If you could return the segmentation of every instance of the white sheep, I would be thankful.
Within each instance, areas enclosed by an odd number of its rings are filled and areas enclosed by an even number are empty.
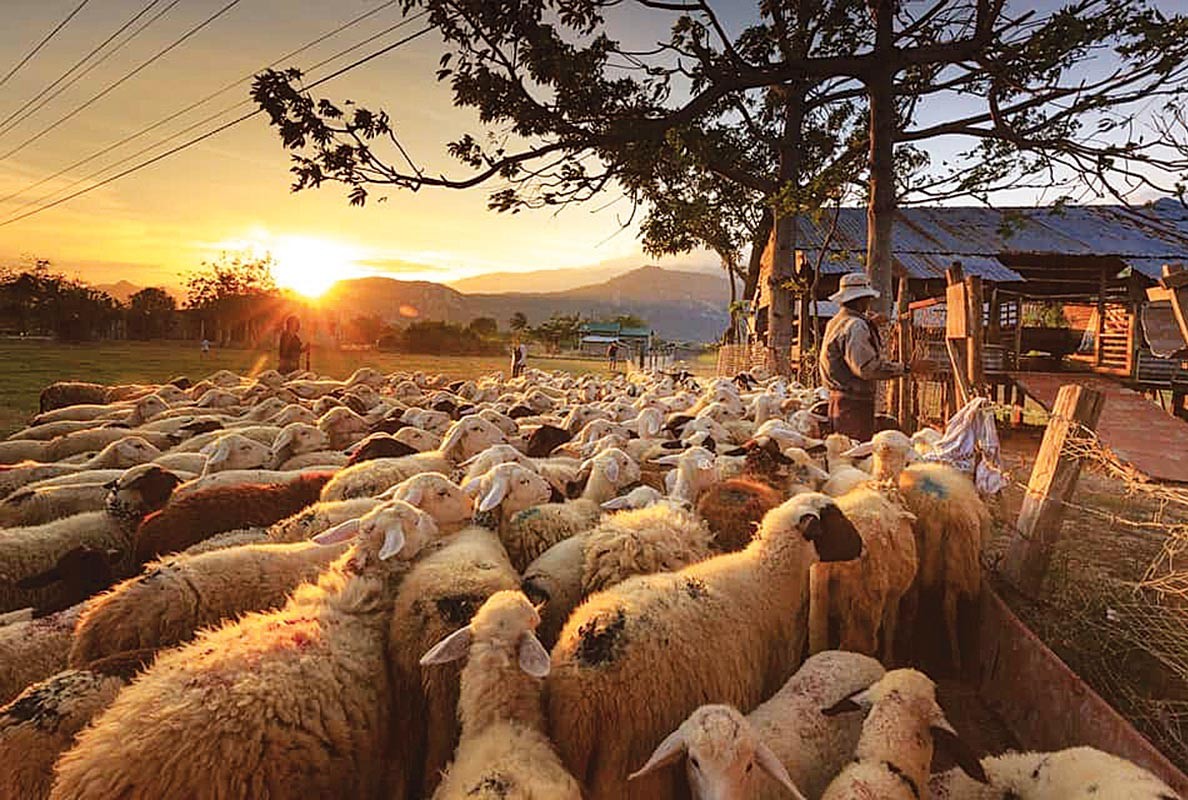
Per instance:
[[[95,470],[124,469],[149,462],[161,456],[161,450],[138,436],[125,436],[109,444],[92,457],[76,464],[54,463],[22,462],[0,472],[0,496],[6,496],[28,484],[58,477],[77,475]]]
[[[926,790],[934,747],[946,749],[966,772],[984,781],[984,776],[976,758],[961,742],[936,701],[935,684],[925,675],[911,668],[889,671],[870,687],[840,701],[826,711],[826,715],[868,710],[854,755],[854,761],[832,780],[820,800],[864,800],[875,797],[885,800],[918,800]]]
[[[265,796],[296,791],[315,796],[373,796],[380,790],[388,733],[385,723],[396,700],[385,677],[385,633],[400,575],[411,558],[436,535],[430,517],[406,504],[394,501],[322,535],[323,541],[337,542],[354,533],[356,543],[313,583],[299,588],[282,610],[249,616],[201,635],[194,642],[163,654],[78,739],[78,745],[59,760],[51,799],[102,800],[120,796],[167,797],[188,795],[200,786],[211,796]],[[184,746],[179,747],[178,731],[186,731]]]
[[[635,775],[644,775],[686,757],[686,774],[694,800],[712,800],[716,798],[748,798],[752,800],[782,800],[788,793],[816,799],[851,759],[861,731],[862,719],[854,714],[826,717],[821,711],[839,698],[866,688],[884,676],[883,666],[869,656],[841,651],[827,651],[810,656],[781,689],[745,717],[731,706],[711,705],[700,707],[657,747],[650,759]]]
[[[207,451],[208,456],[202,475],[208,475],[227,470],[261,469],[269,466],[272,459],[272,454],[269,446],[239,433],[223,434],[209,445]]]
[[[657,743],[708,698],[750,709],[781,686],[799,664],[805,638],[809,566],[819,560],[848,560],[860,555],[861,538],[830,497],[818,494],[802,494],[768,513],[756,537],[744,551],[714,557],[676,572],[635,577],[591,597],[571,615],[553,652],[548,694],[550,729],[566,767],[580,780],[592,800],[615,798],[666,800],[679,791],[671,775],[653,774],[628,784],[628,775],[650,755]]]
[[[679,454],[674,454],[655,459],[651,463],[675,466],[668,490],[668,495],[675,500],[695,505],[701,493],[707,488],[719,480],[715,456],[712,452],[702,447],[692,447]]]
[[[1001,800],[1006,797],[1021,800],[1071,800],[1085,798],[1100,800],[1176,800],[1177,794],[1166,784],[1150,772],[1127,760],[1090,747],[1077,747],[1050,753],[1011,753],[982,759],[980,763],[989,782],[979,782],[957,768],[931,778],[929,788],[933,800]]]
[[[305,541],[339,524],[362,516],[383,502],[377,498],[358,498],[344,501],[322,501],[309,506],[295,514],[270,526],[267,532],[267,540],[274,543],[293,543]]]
[[[330,437],[318,427],[299,422],[295,422],[285,426],[272,443],[270,464],[266,465],[277,470],[282,470],[285,463],[296,456],[328,449],[330,445]],[[252,464],[237,464],[233,466],[220,467],[218,471],[222,469],[233,469],[252,468]]]
[[[541,619],[524,595],[513,590],[493,594],[476,613],[470,624],[449,635],[422,657],[421,664],[427,666],[448,663],[470,656],[463,670],[458,714],[463,728],[456,755],[433,796],[435,800],[462,800],[495,793],[507,797],[538,797],[553,800],[582,800],[579,784],[563,769],[545,731],[541,698],[542,680],[549,672],[549,655],[534,633]]]

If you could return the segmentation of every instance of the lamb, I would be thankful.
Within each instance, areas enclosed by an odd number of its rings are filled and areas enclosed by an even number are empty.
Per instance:
[[[366,496],[374,496],[415,474],[423,472],[437,472],[449,475],[462,462],[476,455],[492,445],[504,441],[503,434],[494,425],[476,416],[471,416],[454,423],[442,441],[439,449],[401,458],[377,459],[343,469],[330,482],[323,491],[321,500],[340,500]]]
[[[1146,770],[1126,760],[1090,747],[1076,747],[1052,753],[1010,753],[980,760],[989,783],[978,782],[957,768],[930,778],[929,789],[933,800],[1000,800],[1005,797],[1023,800],[1068,800],[1091,797],[1100,800],[1175,800],[1177,794],[1161,780]]]
[[[810,653],[828,648],[830,618],[836,620],[840,630],[840,649],[871,655],[880,654],[884,663],[892,663],[895,639],[902,603],[913,583],[918,567],[916,543],[912,526],[916,518],[901,506],[875,491],[859,487],[837,499],[837,506],[855,526],[863,540],[862,555],[856,560],[842,563],[814,565],[811,570],[812,596],[810,602]]]
[[[480,606],[498,591],[517,589],[519,579],[496,535],[487,529],[471,526],[445,541],[440,549],[425,555],[405,578],[394,605],[388,644],[388,660],[396,696],[401,698],[389,727],[394,746],[389,755],[388,797],[398,800],[420,800],[431,796],[458,743],[459,669],[453,668],[424,671],[419,664],[419,655],[460,627],[467,625]]]
[[[286,484],[272,484],[213,487],[173,499],[160,510],[146,517],[137,529],[134,542],[134,552],[137,563],[142,564],[162,555],[180,551],[217,533],[255,526],[266,527],[295,514],[316,501],[322,489],[333,476],[328,472],[304,473]]]
[[[462,673],[458,716],[463,726],[456,756],[433,796],[435,800],[466,800],[478,797],[549,798],[553,800],[581,800],[580,786],[562,767],[545,731],[541,699],[542,680],[549,672],[549,655],[534,633],[541,619],[527,599],[520,592],[504,591],[492,595],[475,615],[470,624],[449,635],[422,657],[421,664],[426,666],[454,662],[470,654]]]
[[[700,706],[674,733],[667,737],[633,778],[664,767],[687,755],[686,775],[695,800],[723,797],[780,800],[792,794],[816,799],[850,760],[861,733],[861,720],[855,715],[824,716],[820,711],[837,698],[864,689],[884,676],[883,667],[873,659],[856,653],[829,651],[812,655],[775,695],[744,717],[734,707],[715,705]],[[766,777],[751,768],[756,763],[765,771]]]
[[[662,503],[609,515],[590,532],[576,535],[553,546],[530,564],[524,573],[522,588],[536,603],[543,603],[541,637],[550,646],[556,643],[562,626],[582,600],[636,575],[675,571],[710,557],[712,534],[695,514],[677,505]]]
[[[521,571],[533,560],[554,544],[570,536],[594,528],[601,515],[601,504],[615,496],[620,488],[639,481],[639,467],[622,450],[612,449],[598,455],[584,464],[582,469],[590,472],[589,478],[580,498],[562,503],[544,503],[532,506],[511,514],[505,510],[499,533],[514,566]],[[500,482],[493,482],[490,490],[484,494],[480,503],[480,510],[501,502],[508,487]]]
[[[875,796],[883,800],[919,800],[922,791],[926,791],[934,745],[949,750],[954,759],[968,774],[984,782],[985,776],[975,756],[963,745],[936,702],[935,685],[927,676],[911,668],[889,671],[870,687],[842,700],[824,712],[827,716],[869,708],[855,752],[855,760],[833,779],[822,796],[822,800],[864,800]]]
[[[433,517],[440,532],[444,534],[457,532],[470,520],[473,508],[472,500],[459,486],[440,473],[422,473],[413,476],[380,495],[381,500],[393,499],[402,500],[424,511]]]
[[[145,514],[163,506],[180,478],[154,465],[144,465],[128,470],[109,491],[105,510],[80,514],[43,525],[21,528],[0,529],[0,613],[30,606],[52,606],[69,590],[60,582],[37,588],[21,588],[19,580],[46,573],[69,551],[82,546],[102,552],[115,549],[120,554],[114,569],[117,574],[127,574],[132,562],[130,557],[135,528]]]
[[[798,665],[806,630],[808,570],[814,562],[854,559],[861,553],[861,537],[832,499],[820,494],[801,494],[768,513],[755,539],[741,552],[718,556],[674,572],[635,577],[590,598],[571,615],[552,654],[552,672],[548,680],[548,714],[564,765],[582,782],[592,800],[607,798],[671,798],[679,791],[671,775],[651,774],[629,784],[626,778],[636,765],[643,764],[658,742],[709,697],[749,710],[778,689]],[[725,650],[707,643],[729,643]]]
[[[188,796],[199,790],[207,797],[268,796],[298,792],[316,797],[375,796],[380,790],[388,736],[385,724],[395,699],[385,675],[385,632],[399,580],[411,559],[436,535],[431,518],[406,504],[394,501],[322,535],[327,544],[356,534],[356,543],[313,583],[300,587],[280,611],[252,615],[216,630],[205,632],[195,642],[165,653],[78,737],[77,746],[60,759],[51,799],[96,800],[122,796],[151,797]],[[186,731],[186,747],[178,748],[178,731]]]
[[[85,604],[69,650],[68,663],[72,668],[87,668],[93,662],[131,651],[153,652],[191,640],[202,627],[213,626],[247,612],[279,608],[300,583],[312,580],[343,552],[344,546],[329,547],[310,542],[291,544],[263,544],[232,547],[191,556],[183,555],[149,565],[146,571]]]

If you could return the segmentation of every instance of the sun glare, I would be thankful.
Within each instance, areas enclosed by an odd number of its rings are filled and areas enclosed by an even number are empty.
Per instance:
[[[331,241],[302,237],[283,237],[273,242],[269,248],[274,258],[273,275],[278,287],[291,290],[310,298],[320,298],[336,281],[356,276],[357,267],[354,254],[349,247]]]

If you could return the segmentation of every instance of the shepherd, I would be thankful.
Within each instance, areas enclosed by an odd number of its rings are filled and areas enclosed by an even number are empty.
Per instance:
[[[279,347],[279,361],[278,370],[283,374],[297,372],[300,368],[301,354],[309,354],[309,345],[304,345],[298,334],[300,327],[300,319],[295,315],[290,315],[286,318],[285,326],[280,338]]]
[[[884,316],[870,313],[871,302],[881,294],[870,285],[869,278],[863,273],[849,273],[841,277],[838,291],[830,296],[830,300],[839,304],[840,310],[826,326],[819,361],[822,382],[829,392],[828,413],[833,432],[843,434],[861,442],[870,441],[875,432],[875,403],[877,382],[900,377],[910,373],[927,371],[927,363],[915,362],[911,365],[885,360],[882,355],[878,325],[887,321]]]

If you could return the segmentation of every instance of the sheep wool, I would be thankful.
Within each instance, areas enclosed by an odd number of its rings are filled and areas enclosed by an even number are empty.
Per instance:
[[[450,635],[427,653],[420,662],[425,665],[448,663],[469,655],[462,673],[458,713],[462,730],[456,756],[433,796],[434,800],[468,800],[472,798],[581,800],[580,787],[562,766],[544,730],[541,696],[542,678],[549,670],[549,655],[534,634],[540,618],[530,602],[518,591],[502,591],[491,596],[480,608],[469,625]]]
[[[199,630],[252,611],[263,611],[280,607],[297,586],[314,578],[342,553],[343,547],[306,543],[242,545],[189,556],[184,555],[147,566],[145,573],[119,584],[109,592],[87,603],[76,627],[67,662],[77,669],[123,652],[163,649],[191,640]]]
[[[322,540],[333,542],[355,533],[357,542],[312,584],[300,587],[281,611],[249,616],[201,636],[190,644],[163,654],[79,738],[76,747],[61,757],[51,798],[59,800],[109,800],[114,797],[185,797],[201,800],[232,797],[372,797],[380,791],[392,694],[385,677],[385,636],[394,594],[410,559],[436,534],[429,516],[396,501],[327,533]],[[179,733],[185,731],[185,747],[179,747]]]
[[[7,703],[19,694],[28,686],[44,679],[66,668],[72,635],[83,606],[77,605],[61,612],[0,627],[0,704]]]
[[[382,502],[376,498],[359,498],[351,500],[341,501],[317,502],[293,515],[274,524],[268,528],[267,539],[273,543],[293,543],[305,541],[338,524],[364,515]]]
[[[861,537],[829,497],[804,493],[768,513],[755,540],[741,552],[718,556],[675,572],[636,577],[591,597],[571,615],[552,654],[552,670],[548,682],[548,718],[564,764],[582,783],[591,800],[619,798],[667,800],[680,791],[672,775],[656,773],[628,784],[628,775],[648,758],[656,744],[709,697],[749,710],[780,687],[798,665],[806,630],[808,569],[816,560],[848,560],[860,555]]]
[[[697,511],[706,522],[714,535],[714,544],[720,551],[731,552],[743,549],[751,541],[762,520],[770,510],[781,504],[783,498],[779,492],[766,483],[745,478],[733,478],[709,487],[698,500]]]

